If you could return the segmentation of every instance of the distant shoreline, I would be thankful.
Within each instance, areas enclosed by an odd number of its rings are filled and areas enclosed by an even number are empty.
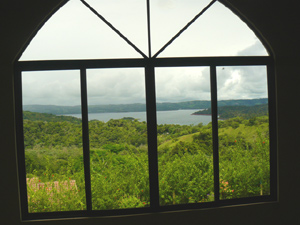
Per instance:
[[[117,112],[121,113],[130,112],[146,112],[146,104],[136,103],[126,104],[112,105],[114,104],[106,105],[89,105],[88,107],[89,113],[110,113]],[[156,111],[165,111],[186,110],[207,109],[211,106],[211,102],[207,100],[195,100],[191,101],[172,103],[169,102],[159,103],[156,104]],[[68,106],[46,105],[23,105],[23,110],[28,111],[42,113],[49,113],[57,115],[70,114],[81,114],[81,106]],[[264,98],[260,99],[244,99],[228,100],[224,100],[218,101],[218,106],[251,106],[263,104],[267,104],[268,100],[269,99]]]
[[[194,113],[190,114],[193,115],[200,116],[198,115],[203,116],[211,116],[213,114],[201,114]]]

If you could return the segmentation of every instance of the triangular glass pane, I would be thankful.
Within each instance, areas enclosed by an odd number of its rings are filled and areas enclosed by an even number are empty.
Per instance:
[[[86,0],[87,3],[92,7],[109,22],[117,29],[135,45],[145,54],[147,55],[148,49],[147,23],[147,10],[146,1],[140,0]]]
[[[150,0],[151,22],[151,42],[152,56],[157,52],[173,37],[188,23],[200,12],[212,1],[210,0],[163,0]]]
[[[71,0],[49,19],[33,39],[28,47],[24,52],[20,60],[31,60],[76,59],[88,59],[111,58],[137,58],[142,56],[137,52],[92,12],[78,0]]]
[[[251,29],[238,17],[227,8],[220,3],[216,2],[199,18],[169,46],[158,56],[161,57],[183,57],[206,56],[264,56],[268,55],[267,51]]]

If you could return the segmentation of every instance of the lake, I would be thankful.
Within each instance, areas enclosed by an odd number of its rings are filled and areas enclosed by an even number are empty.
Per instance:
[[[157,123],[160,124],[167,124],[190,125],[195,125],[201,123],[205,125],[212,121],[211,120],[211,116],[207,115],[190,115],[193,113],[199,110],[200,109],[190,109],[188,110],[183,110],[161,111],[157,111]],[[105,122],[109,121],[111,119],[120,119],[124,117],[132,117],[139,120],[140,121],[146,121],[146,112],[114,112],[112,113],[89,113],[88,116],[89,120],[95,120],[93,119],[99,120]],[[79,118],[81,118],[81,114],[66,114],[66,116],[73,116]]]

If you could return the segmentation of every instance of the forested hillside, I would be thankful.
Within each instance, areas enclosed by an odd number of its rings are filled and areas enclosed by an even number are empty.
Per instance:
[[[267,116],[268,114],[268,105],[266,104],[260,104],[262,105],[246,106],[224,106],[218,107],[218,114],[220,119],[226,119],[238,117],[241,117],[245,119],[250,119],[256,117],[263,116]],[[198,111],[192,114],[195,115],[204,115],[211,114],[211,107],[207,109]]]
[[[23,118],[24,120],[37,121],[54,122],[64,122],[81,123],[81,119],[75,117],[69,116],[57,116],[52,114],[46,113],[38,113],[27,111],[23,111]]]
[[[89,113],[95,113],[118,112],[141,112],[146,111],[146,104],[141,104],[136,103],[134,104],[129,104],[107,105],[91,105],[88,107]],[[81,106],[67,106],[45,105],[24,105],[23,110],[27,111],[43,113],[60,114],[81,114]],[[165,102],[163,103],[157,103],[157,110],[160,111],[176,110],[183,109],[206,109],[212,106],[210,101],[202,101],[199,100],[195,101],[190,101],[174,103]],[[261,104],[265,104],[269,101],[265,97],[260,99],[251,99],[229,100],[223,100],[218,102],[218,106],[233,105],[240,105],[251,106]]]
[[[78,210],[86,210],[82,141],[82,130],[80,120],[70,120],[66,117],[24,112],[24,133],[29,210],[31,212]],[[147,137],[147,124],[134,119],[120,119],[103,122],[95,120],[89,122],[89,129],[92,197],[93,209],[111,209],[145,207],[150,205],[149,188]],[[214,200],[212,135],[211,124],[205,125],[180,125],[168,124],[157,126],[158,140],[159,188],[161,205],[180,204],[205,202]],[[268,116],[253,118],[249,120],[238,117],[219,122],[220,191],[221,199],[225,199],[254,196],[269,194],[270,190],[269,173],[269,143]]]

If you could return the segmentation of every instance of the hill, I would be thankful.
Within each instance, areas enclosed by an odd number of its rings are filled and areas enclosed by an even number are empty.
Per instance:
[[[52,114],[46,113],[40,113],[25,111],[23,111],[23,119],[25,120],[36,121],[53,122],[65,122],[65,121],[74,123],[78,124],[81,123],[81,119],[70,116],[57,116]]]
[[[134,104],[98,105],[89,105],[88,107],[89,113],[97,113],[120,112],[142,112],[146,111],[146,104],[135,103]],[[29,111],[34,112],[56,114],[81,114],[81,106],[67,106],[45,105],[24,105],[23,108],[24,111]],[[185,109],[206,109],[211,106],[211,102],[207,100],[196,100],[194,101],[189,101],[174,103],[168,102],[160,103],[156,103],[157,111],[163,111]],[[218,106],[238,106],[242,105],[247,106],[252,106],[262,104],[267,104],[269,99],[263,98],[260,99],[247,99],[227,100],[223,100],[218,102]]]
[[[245,119],[249,119],[255,117],[268,115],[268,105],[266,104],[260,104],[262,105],[247,106],[243,105],[225,106],[218,107],[218,114],[220,119],[227,119],[237,117],[241,117]],[[193,113],[193,115],[204,115],[211,114],[211,107],[207,109],[203,110]]]

